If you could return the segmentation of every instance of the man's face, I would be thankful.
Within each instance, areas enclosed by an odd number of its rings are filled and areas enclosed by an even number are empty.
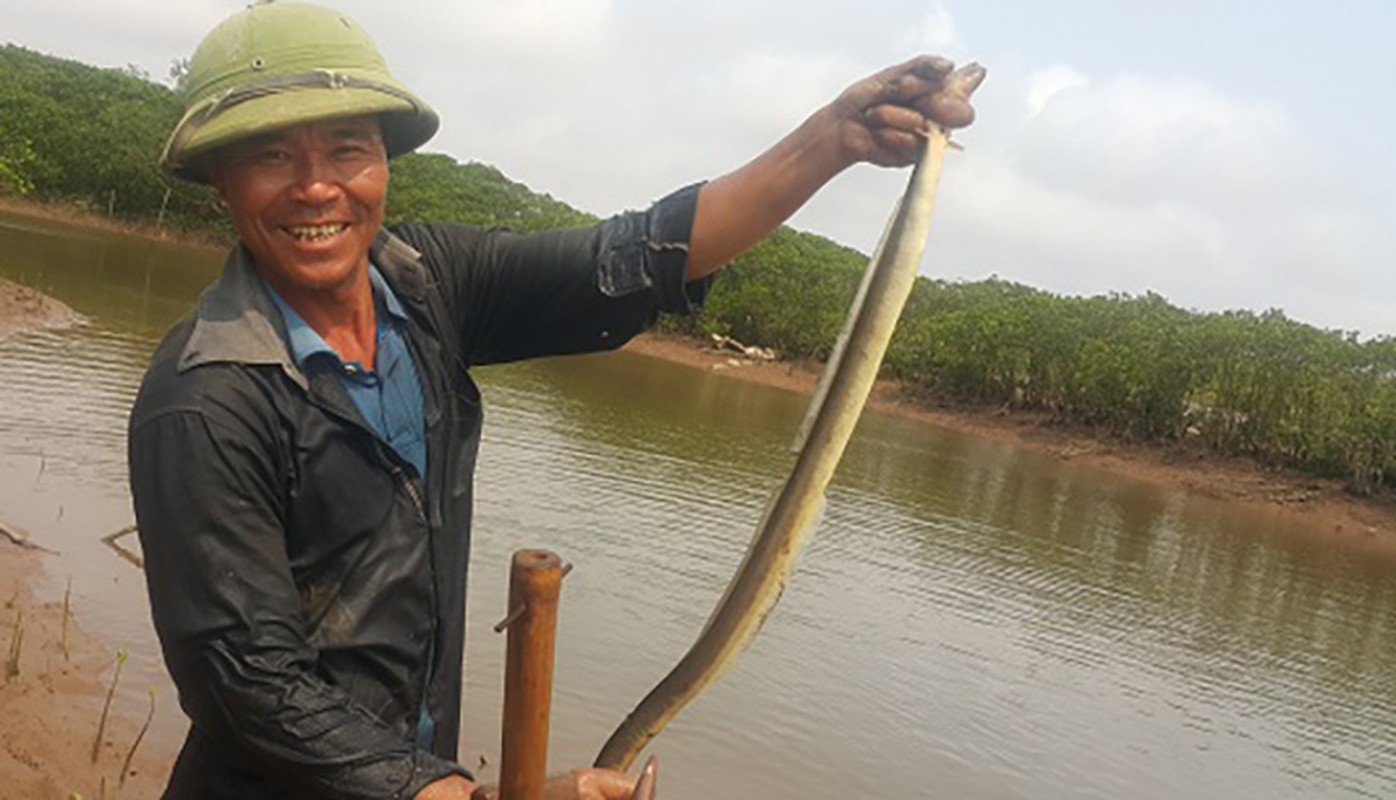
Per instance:
[[[228,205],[235,231],[254,256],[259,272],[285,297],[348,289],[366,266],[368,249],[381,225],[389,175],[378,119],[373,115],[311,122],[232,144],[212,154],[208,168],[209,179]]]

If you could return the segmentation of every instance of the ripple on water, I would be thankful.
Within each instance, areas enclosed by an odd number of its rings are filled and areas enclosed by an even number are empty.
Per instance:
[[[0,452],[41,455],[47,474],[100,483],[108,489],[125,488],[125,422],[140,379],[149,343],[147,339],[88,324],[61,331],[46,331],[18,336],[0,344],[0,358],[7,364],[5,381],[0,386],[0,408],[6,409],[0,424]]]

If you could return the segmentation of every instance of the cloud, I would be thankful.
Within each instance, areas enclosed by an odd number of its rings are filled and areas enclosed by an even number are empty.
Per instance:
[[[134,0],[115,4],[102,0],[54,0],[36,4],[17,3],[6,9],[4,30],[0,32],[0,42],[9,41],[38,51],[106,67],[122,67],[133,64],[145,70],[156,80],[166,80],[172,60],[190,55],[201,37],[219,21],[238,7],[218,0],[187,0],[174,9],[168,0]]]
[[[942,2],[934,2],[921,19],[917,44],[923,49],[940,53],[949,53],[957,49],[961,44],[953,16]]]
[[[1086,39],[1009,44],[990,56],[990,78],[976,96],[980,121],[957,137],[968,147],[947,163],[926,268],[929,273],[977,279],[993,273],[1057,292],[1158,291],[1184,305],[1203,308],[1280,306],[1306,321],[1393,334],[1395,215],[1379,143],[1349,159],[1350,131],[1380,125],[1317,128],[1296,115],[1313,108],[1312,96],[1292,96],[1292,78],[1280,75],[1248,96],[1207,83],[1121,69],[1142,59],[1112,60]],[[495,164],[512,176],[597,214],[634,207],[696,178],[716,176],[758,154],[853,80],[918,51],[955,55],[977,45],[974,11],[948,1],[906,0],[831,13],[791,13],[788,5],[757,0],[703,4],[641,3],[630,0],[413,0],[410,5],[333,0],[372,32],[398,76],[438,107],[445,124],[430,148]],[[139,64],[157,78],[243,0],[52,0],[13,8],[2,35],[38,49],[103,65]],[[907,173],[860,167],[835,180],[798,215],[794,223],[867,250],[873,246]],[[1069,50],[1089,63],[1117,65],[1089,69],[1059,60]]]
[[[863,71],[859,65],[835,54],[753,51],[742,54],[719,68],[715,76],[722,87],[723,126],[739,125],[743,130],[744,140],[754,133],[768,138],[781,135],[813,111],[831,100],[840,89]]]
[[[491,59],[501,58],[538,68],[563,62],[589,62],[603,56],[612,44],[615,8],[612,0],[511,0],[507,2],[450,2],[442,0],[415,3],[411,17],[402,16],[396,8],[368,6],[356,13],[369,18],[362,21],[380,39],[404,43],[416,42],[415,55],[451,63],[461,60],[489,63]],[[423,25],[422,20],[431,20],[433,24]]]
[[[1029,117],[1034,116],[1042,112],[1053,97],[1066,90],[1088,86],[1089,81],[1086,77],[1069,66],[1055,65],[1035,72],[1028,76],[1026,101]]]
[[[1073,182],[1127,203],[1148,203],[1163,198],[1239,206],[1264,202],[1279,187],[1303,179],[1305,148],[1298,129],[1279,106],[1235,101],[1205,87],[1181,83],[1162,83],[1125,75],[1094,86],[1078,85],[1074,91],[1062,93],[1025,122],[1017,159],[1020,166],[1053,183]]]
[[[1063,294],[1155,291],[1181,305],[1202,310],[1283,308],[1295,318],[1325,327],[1357,329],[1368,335],[1396,333],[1390,299],[1396,296],[1396,270],[1382,270],[1396,244],[1388,208],[1330,158],[1318,133],[1276,104],[1236,98],[1202,84],[1123,75],[1095,79],[1074,68],[1060,65],[1036,69],[993,71],[976,99],[980,114],[976,125],[957,135],[967,150],[948,156],[923,272],[932,276],[974,280],[995,275]],[[903,174],[859,168],[817,197],[796,221],[869,251],[906,179]]]
[[[794,29],[809,21],[781,25],[781,15],[769,7],[725,6],[701,17],[701,30],[661,8],[629,9],[622,15],[608,2],[588,1],[587,8],[549,14],[547,7],[566,5],[560,0],[537,0],[516,29],[512,11],[491,11],[477,21],[473,11],[437,26],[429,36],[441,36],[444,42],[403,50],[405,23],[385,11],[355,11],[356,15],[380,14],[362,21],[383,43],[395,71],[441,110],[444,126],[430,148],[498,165],[509,175],[600,215],[641,205],[690,181],[719,176],[758,154],[871,67],[844,51],[796,46]],[[761,31],[776,31],[779,35],[763,38]]]
[[[1065,292],[1157,291],[1182,304],[1203,309],[1284,307],[1292,316],[1326,326],[1364,329],[1367,333],[1392,333],[1390,311],[1373,313],[1366,301],[1377,285],[1393,289],[1391,278],[1373,275],[1376,259],[1394,243],[1358,186],[1325,160],[1322,148],[1281,108],[1271,104],[1238,100],[1201,85],[1124,76],[1092,82],[1070,68],[1056,67],[1028,74],[1023,80],[1025,109],[1020,119],[980,118],[997,127],[1013,126],[1013,134],[991,138],[948,172],[947,188],[956,192],[943,223],[959,274],[974,277],[995,273],[1041,287]]]

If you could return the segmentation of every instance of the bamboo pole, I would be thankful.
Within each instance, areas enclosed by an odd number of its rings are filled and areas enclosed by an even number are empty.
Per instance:
[[[547,764],[547,751],[558,601],[563,570],[559,557],[547,550],[525,550],[515,552],[512,563],[509,596],[509,615],[501,625],[508,628],[506,655],[500,786],[500,800],[542,800]]]

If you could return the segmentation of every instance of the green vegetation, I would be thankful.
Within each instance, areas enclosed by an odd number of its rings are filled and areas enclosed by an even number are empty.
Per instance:
[[[888,357],[888,372],[926,394],[943,400],[1047,411],[1064,420],[1092,425],[1105,433],[1145,441],[1195,441],[1216,453],[1253,457],[1265,463],[1349,480],[1356,491],[1366,494],[1396,481],[1396,340],[1385,338],[1362,342],[1352,333],[1321,330],[1287,318],[1279,311],[1199,314],[1174,307],[1158,296],[1061,297],[1002,281],[952,285],[922,280]]]
[[[126,754],[118,777],[118,789],[123,787],[128,775],[132,774],[131,765],[136,752],[152,724],[156,709],[156,691],[153,687],[148,690],[149,702],[148,714]]]
[[[166,137],[180,117],[181,102],[174,90],[149,81],[135,70],[100,69],[5,44],[0,51],[0,129],[0,192],[48,202],[66,203],[131,221],[159,222],[174,229],[200,232],[231,239],[231,230],[211,190],[166,177],[156,165]],[[596,219],[508,179],[491,166],[458,163],[444,154],[415,154],[394,160],[387,215],[390,221],[405,219],[452,220],[530,230],[591,224]],[[178,61],[171,71],[176,80],[181,73]]]
[[[956,284],[920,279],[889,355],[885,370],[929,401],[1043,411],[1060,420],[1091,425],[1103,434],[1144,441],[1188,442],[1219,453],[1346,479],[1364,494],[1396,485],[1396,339],[1361,340],[1349,333],[1315,329],[1274,311],[1201,314],[1177,308],[1158,296],[1062,297],[1000,280]],[[175,92],[124,71],[101,70],[11,46],[0,51],[0,191],[81,205],[133,219],[156,221],[169,193],[165,224],[230,235],[208,191],[166,179],[154,166],[164,137],[179,115]],[[665,322],[672,332],[721,333],[801,359],[826,357],[858,283],[866,256],[823,238],[783,228],[734,263],[714,289],[703,317]],[[462,164],[441,154],[413,154],[394,161],[388,219],[441,219],[530,230],[590,224],[594,218],[510,180],[488,165]]]
[[[1156,294],[1064,297],[996,279],[970,283],[951,283],[919,278],[889,352],[883,371],[929,402],[1046,412],[1060,421],[1092,426],[1102,435],[1152,442],[1189,442],[1221,455],[1253,457],[1263,463],[1346,480],[1360,495],[1396,485],[1396,340],[1386,337],[1361,342],[1353,333],[1321,330],[1285,317],[1281,311],[1198,313],[1177,308]],[[856,288],[866,257],[818,237],[783,230],[735,262],[716,287],[703,317],[669,323],[670,331],[693,334],[724,333],[747,343],[773,347],[788,357],[825,358]]]
[[[771,347],[788,358],[827,358],[861,279],[867,256],[822,237],[783,227],[730,264],[710,296],[704,316],[695,320],[670,322],[672,330],[687,333],[718,333],[731,336],[745,343]]]
[[[594,223],[598,220],[548,196],[535,193],[522,184],[510,180],[493,167],[476,163],[460,164],[448,155],[413,153],[393,160],[385,218],[390,224],[405,220],[446,220],[481,225],[503,225],[522,231],[582,227]]]
[[[67,202],[129,219],[156,219],[169,189],[166,221],[175,227],[208,230],[226,230],[208,192],[163,177],[155,166],[164,137],[180,116],[180,103],[171,90],[117,70],[104,70],[45,56],[14,46],[0,47],[0,72],[6,79],[0,86],[0,190],[44,200]]]

